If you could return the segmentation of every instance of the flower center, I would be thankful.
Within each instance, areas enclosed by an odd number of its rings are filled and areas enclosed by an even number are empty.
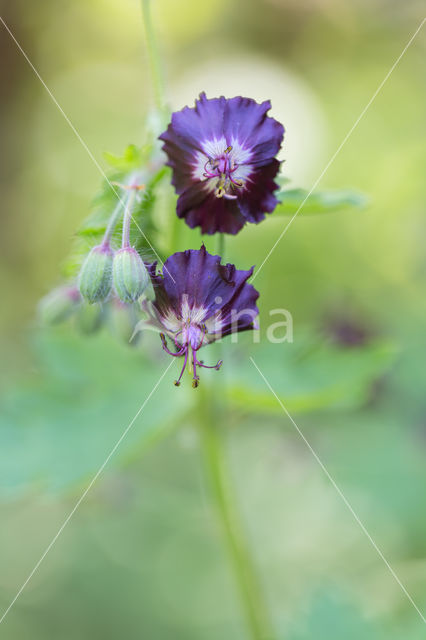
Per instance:
[[[165,334],[161,333],[160,336],[163,348],[168,354],[177,357],[184,356],[184,362],[178,379],[174,381],[175,386],[180,386],[181,380],[189,359],[193,375],[192,382],[193,389],[199,386],[199,377],[197,374],[197,366],[201,368],[214,369],[219,370],[222,364],[220,359],[216,365],[205,365],[203,360],[198,360],[196,353],[202,346],[207,331],[205,325],[201,325],[193,324],[188,321],[186,321],[182,329],[174,335],[174,343],[177,350],[176,352],[170,350],[167,345]]]
[[[217,179],[214,191],[215,196],[219,198],[223,197],[227,199],[236,199],[235,191],[244,187],[244,181],[236,178],[232,176],[239,167],[235,162],[232,155],[232,146],[228,146],[224,151],[222,155],[218,157],[208,159],[204,166],[205,171],[203,175],[208,179]]]
[[[195,324],[187,322],[183,329],[181,334],[179,338],[176,336],[178,342],[180,342],[184,347],[189,346],[195,351],[199,349],[203,342],[206,330]]]

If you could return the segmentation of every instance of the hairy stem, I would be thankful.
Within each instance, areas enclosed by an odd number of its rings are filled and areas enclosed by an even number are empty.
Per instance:
[[[149,59],[156,106],[160,111],[164,109],[165,104],[164,89],[164,83],[161,63],[156,40],[151,19],[151,11],[150,0],[141,0],[143,20],[145,29],[147,47]]]
[[[132,217],[132,211],[134,203],[136,196],[136,189],[131,189],[126,203],[123,220],[122,237],[122,247],[130,247],[130,225]]]
[[[123,201],[119,200],[110,218],[103,238],[102,245],[104,246],[108,246],[111,240],[111,238],[120,219],[122,215],[122,202]]]
[[[197,392],[199,396],[200,429],[204,463],[217,513],[222,525],[224,538],[233,567],[240,594],[242,605],[244,609],[247,626],[252,640],[272,640],[274,636],[255,570],[247,543],[239,520],[226,465],[224,445],[220,431],[219,424],[224,424],[226,416],[218,414],[218,407],[212,406],[214,403],[212,397],[213,387],[206,388],[201,385]]]

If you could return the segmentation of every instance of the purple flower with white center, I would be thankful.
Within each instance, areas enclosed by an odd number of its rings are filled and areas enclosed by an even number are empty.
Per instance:
[[[257,328],[256,319],[258,312],[256,301],[259,295],[252,285],[246,282],[253,272],[253,267],[247,271],[237,270],[233,264],[222,265],[220,256],[214,256],[208,253],[203,245],[200,250],[188,250],[174,254],[165,261],[162,275],[156,272],[156,262],[148,267],[154,288],[155,296],[151,309],[157,325],[162,330],[161,337],[164,350],[171,356],[184,358],[183,367],[175,385],[179,386],[184,371],[189,361],[193,375],[193,387],[197,387],[199,382],[197,367],[219,369],[223,361],[211,366],[206,365],[197,355],[200,348],[229,334]],[[172,348],[168,345],[166,336],[171,340]]]
[[[173,115],[168,128],[159,138],[164,141],[163,149],[168,157],[168,164],[173,170],[172,182],[179,196],[177,204],[177,215],[185,220],[191,228],[200,227],[202,233],[213,234],[217,232],[236,234],[247,222],[258,223],[265,218],[265,213],[271,213],[278,202],[273,192],[279,187],[274,181],[281,163],[275,158],[283,141],[284,129],[280,123],[266,114],[272,106],[269,100],[259,104],[249,98],[237,97],[230,99],[221,98],[207,99],[205,93],[201,93],[193,108],[186,107]]]

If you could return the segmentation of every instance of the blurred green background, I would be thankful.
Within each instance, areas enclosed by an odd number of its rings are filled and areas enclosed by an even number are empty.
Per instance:
[[[247,358],[251,353],[424,615],[426,608],[426,400],[424,390],[426,261],[425,256],[425,32],[423,28],[322,180],[318,188],[356,188],[371,198],[366,209],[325,215],[299,215],[257,277],[263,337],[271,309],[284,307],[294,315],[294,345],[253,346],[249,335],[231,350],[223,372],[230,410],[223,428],[229,463],[247,534],[277,633],[282,640],[399,639],[415,640],[426,637],[423,621]],[[100,182],[99,172],[2,26],[1,30],[1,178],[2,209],[0,242],[1,326],[0,543],[0,615],[5,610],[164,369],[166,360],[150,336],[136,350],[116,342],[106,330],[89,339],[66,328],[42,332],[35,321],[37,301],[60,281],[60,268]],[[170,372],[0,627],[1,638],[70,638],[243,639],[248,637],[233,576],[201,466],[192,389],[174,389]],[[155,0],[154,13],[168,83],[167,94],[174,109],[192,102],[200,91],[273,100],[272,114],[287,126],[283,171],[296,187],[310,188],[424,17],[421,2],[317,0],[221,0],[211,3],[188,0]],[[16,1],[3,6],[2,16],[103,168],[103,150],[120,153],[127,144],[141,142],[152,95],[139,3],[135,0]],[[241,268],[260,264],[290,218],[274,215],[227,241],[227,258]],[[180,249],[200,246],[199,234],[182,231]]]

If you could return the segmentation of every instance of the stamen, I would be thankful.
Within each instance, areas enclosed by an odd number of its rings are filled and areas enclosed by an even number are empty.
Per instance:
[[[203,333],[200,340],[199,344],[195,350],[193,348],[193,356],[194,378],[198,380],[198,376],[196,376],[196,364],[203,368],[219,370],[223,362],[224,361],[220,360],[214,365],[205,365],[203,360],[198,360],[196,356],[196,352],[200,349],[203,343],[207,330],[205,323],[202,326]],[[195,386],[198,386],[198,382],[197,383]],[[194,380],[193,382],[193,386],[194,388]]]
[[[182,334],[183,330],[181,330],[175,334],[174,337],[174,341],[175,345],[178,350],[183,349],[184,347],[183,345],[179,345],[177,341],[177,337],[181,334]]]
[[[162,342],[162,346],[165,351],[170,355],[174,357],[179,357],[183,355],[184,351],[184,347],[180,347],[182,348],[177,352],[173,352],[168,348],[166,339],[165,335],[161,332],[160,337]]]
[[[219,370],[223,363],[223,360],[219,360],[216,364],[217,365],[205,365],[203,360],[199,361],[197,359],[197,364],[203,368]]]
[[[174,385],[176,386],[180,386],[180,382],[183,374],[186,368],[188,357],[188,348],[186,348],[185,353],[185,357],[183,366],[180,374],[178,379],[174,381]]]
[[[209,169],[216,169],[218,164],[218,160],[217,159],[215,160],[212,158],[208,158],[208,159],[204,165],[204,167],[205,171],[209,171]]]
[[[242,188],[244,184],[242,180],[237,180],[233,179],[231,175],[229,177],[230,180],[236,187],[241,188]]]
[[[204,165],[204,170],[203,177],[207,180],[217,178],[216,187],[214,193],[217,198],[224,198],[230,200],[235,200],[238,196],[232,192],[236,189],[240,189],[244,187],[244,180],[233,179],[232,175],[238,168],[238,164],[236,164],[234,158],[230,155],[233,149],[233,146],[228,146],[224,151],[222,156],[215,158],[209,158]]]
[[[192,356],[193,374],[192,387],[196,389],[199,385],[199,377],[197,376],[196,369],[197,359],[195,354],[196,352],[193,348],[192,351]]]

